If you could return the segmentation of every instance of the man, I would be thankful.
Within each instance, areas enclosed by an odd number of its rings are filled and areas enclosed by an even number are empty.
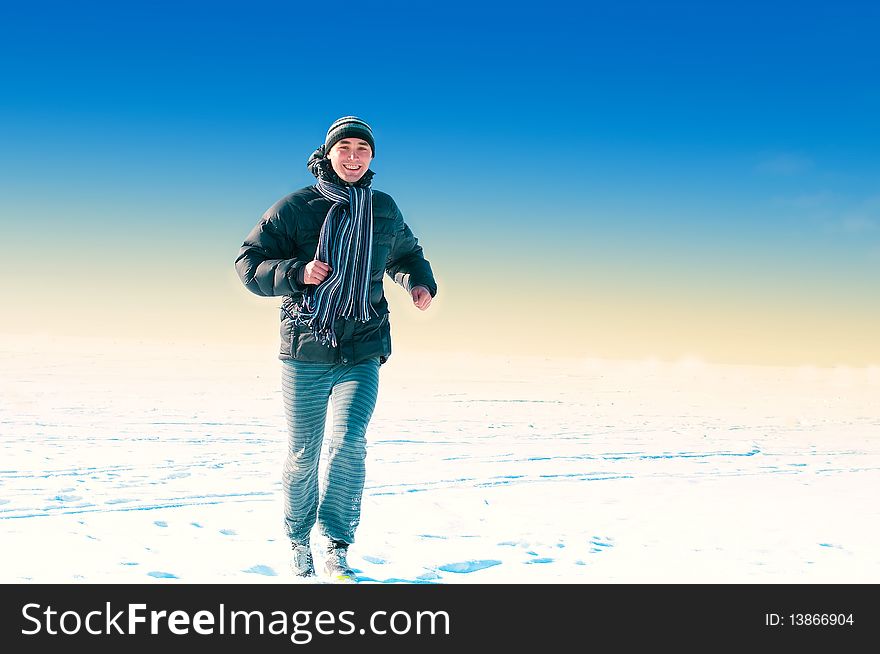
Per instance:
[[[289,435],[289,447],[282,477],[285,506],[285,528],[292,545],[292,572],[299,577],[315,576],[310,536],[315,524],[328,543],[324,570],[332,578],[342,581],[356,580],[345,558],[360,520],[360,509],[365,476],[366,432],[378,395],[379,368],[391,354],[390,326],[382,279],[386,272],[411,295],[414,306],[426,311],[438,291],[430,264],[391,196],[371,188],[375,141],[369,124],[353,115],[337,119],[328,130],[323,144],[311,155],[307,164],[317,183],[287,195],[271,206],[246,238],[234,263],[244,286],[259,296],[283,296],[281,311],[282,390]],[[327,462],[319,481],[319,463],[328,403],[333,402],[333,426]]]

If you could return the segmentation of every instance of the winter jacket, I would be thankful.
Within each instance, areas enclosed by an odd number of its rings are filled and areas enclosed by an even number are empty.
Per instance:
[[[434,297],[437,289],[430,264],[392,197],[380,191],[373,190],[373,240],[370,302],[377,315],[365,323],[339,317],[334,324],[338,345],[334,347],[320,344],[306,326],[296,324],[306,285],[302,284],[302,268],[314,259],[321,227],[331,205],[313,185],[285,196],[268,209],[244,241],[235,262],[235,268],[244,285],[252,292],[261,296],[282,296],[279,359],[353,364],[378,355],[384,364],[392,352],[387,302],[384,295],[383,278],[386,272],[409,293],[414,286],[424,285]]]

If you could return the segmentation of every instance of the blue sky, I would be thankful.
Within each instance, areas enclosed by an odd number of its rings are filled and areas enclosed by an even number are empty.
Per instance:
[[[80,307],[107,302],[90,290],[97,273],[113,295],[135,286],[172,312],[192,301],[171,288],[177,278],[215,299],[225,295],[236,249],[251,226],[275,199],[312,181],[303,163],[334,118],[351,112],[373,123],[377,141],[375,187],[393,194],[435,265],[446,305],[419,328],[438,335],[466,315],[488,326],[499,309],[542,313],[575,342],[581,320],[607,324],[607,333],[593,330],[577,353],[759,359],[790,345],[790,325],[825,325],[782,359],[793,361],[824,348],[820,361],[878,362],[880,351],[868,336],[880,323],[873,300],[880,264],[880,99],[879,6],[853,2],[605,3],[382,3],[362,6],[256,2],[34,3],[5,8],[0,33],[0,143],[0,221],[15,246],[3,262],[10,272],[28,270],[29,286],[7,276],[2,289],[20,308],[13,330],[46,325],[41,292],[52,291],[61,271],[71,272],[67,296]],[[729,347],[736,336],[717,327],[737,315],[739,334],[773,308],[784,317],[747,336],[753,346]],[[674,324],[700,324],[708,304],[726,307],[732,314],[673,338]],[[643,319],[666,324],[665,337],[648,328],[619,336],[640,319],[632,307],[653,304]],[[83,316],[77,329],[92,332],[97,328]],[[865,344],[840,349],[830,341]]]

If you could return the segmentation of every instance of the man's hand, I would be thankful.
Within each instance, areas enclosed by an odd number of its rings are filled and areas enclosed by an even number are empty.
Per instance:
[[[304,284],[318,285],[321,283],[328,277],[332,270],[328,264],[318,260],[313,260],[304,266],[303,281]]]
[[[429,307],[432,301],[432,297],[428,289],[424,286],[415,286],[411,291],[411,296],[416,307],[423,311]]]

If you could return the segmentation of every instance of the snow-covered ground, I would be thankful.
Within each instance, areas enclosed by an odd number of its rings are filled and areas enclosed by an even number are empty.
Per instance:
[[[880,370],[722,366],[693,362],[572,360],[462,355],[418,355],[398,349],[381,371],[380,399],[368,432],[368,466],[361,525],[348,559],[365,581],[419,583],[810,582],[879,583],[880,571]],[[4,337],[0,342],[0,583],[289,582],[279,477],[287,442],[274,341],[248,348]]]

